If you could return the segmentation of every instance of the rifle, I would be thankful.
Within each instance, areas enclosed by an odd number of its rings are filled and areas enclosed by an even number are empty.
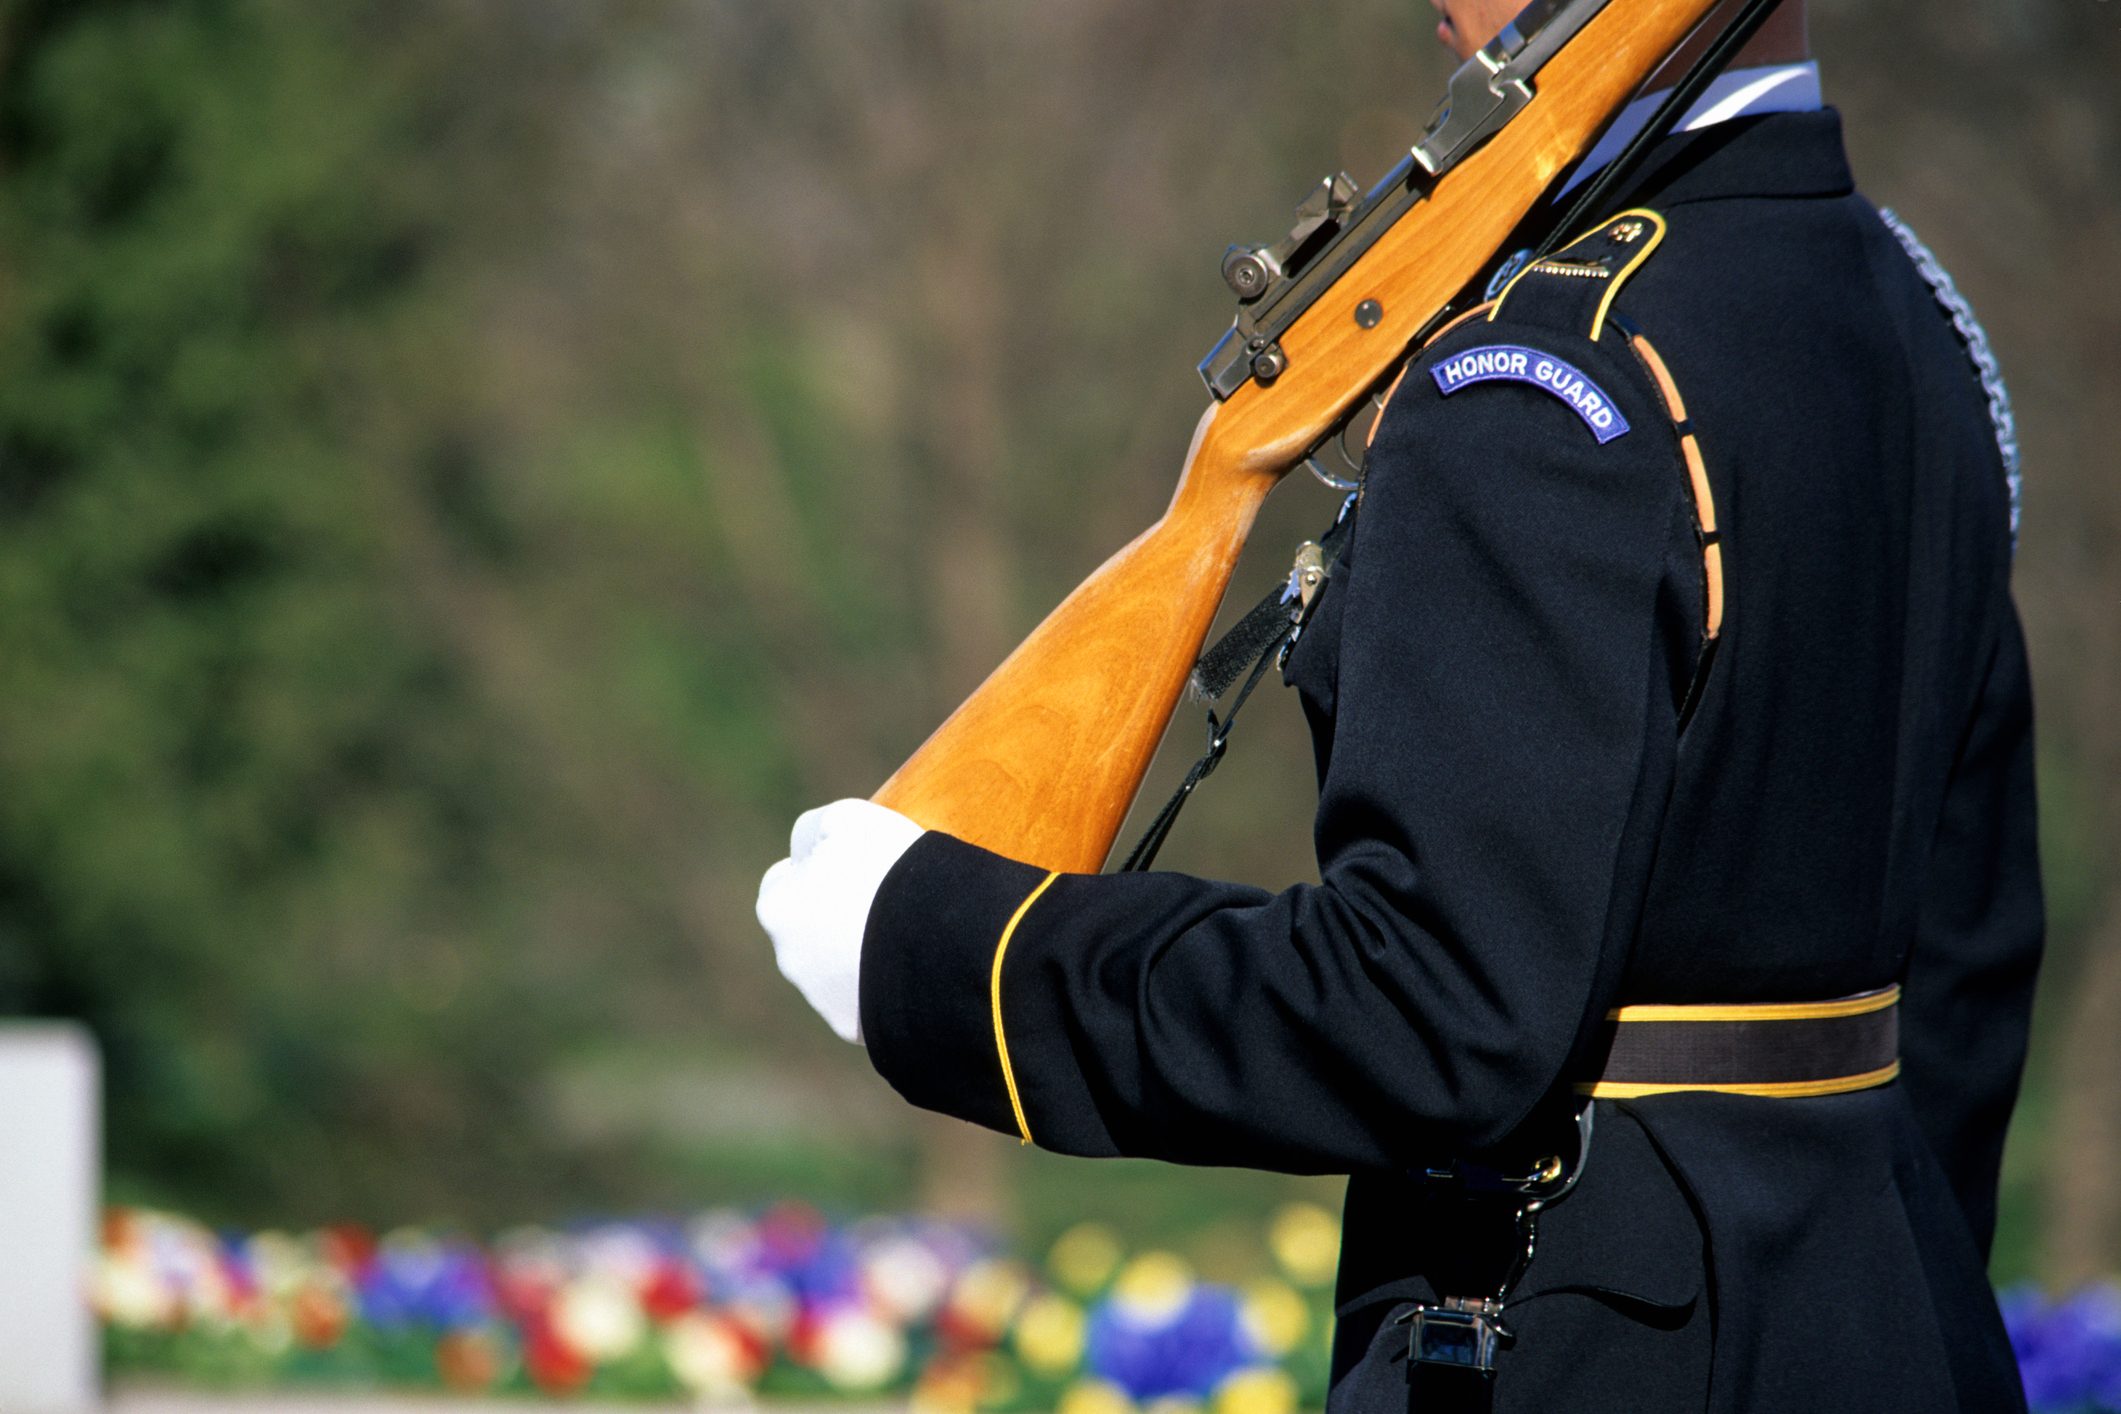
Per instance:
[[[923,825],[1046,869],[1090,873],[1102,868],[1186,685],[1261,503],[1287,472],[1303,464],[1335,483],[1360,477],[1360,458],[1348,439],[1382,399],[1406,359],[1470,303],[1469,289],[1532,216],[1539,198],[1715,7],[1715,0],[1536,0],[1451,76],[1445,96],[1410,155],[1365,194],[1344,173],[1324,181],[1298,209],[1298,222],[1282,242],[1230,248],[1222,272],[1241,302],[1235,321],[1199,366],[1212,400],[1195,429],[1172,501],[1161,518],[1082,581],[872,797]],[[1636,138],[1548,230],[1540,254],[1603,199],[1773,8],[1774,0],[1747,0]]]

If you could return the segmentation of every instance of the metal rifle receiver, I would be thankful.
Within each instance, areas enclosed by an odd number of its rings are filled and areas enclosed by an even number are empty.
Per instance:
[[[1257,299],[1276,283],[1307,262],[1314,250],[1331,239],[1358,205],[1358,188],[1345,171],[1325,179],[1297,208],[1297,221],[1286,238],[1272,245],[1231,246],[1222,263],[1222,275],[1242,303]]]
[[[1235,321],[1198,367],[1214,398],[1225,401],[1248,380],[1270,385],[1289,366],[1280,336],[1327,293],[1379,237],[1428,195],[1435,181],[1502,128],[1537,95],[1533,79],[1546,62],[1606,6],[1609,0],[1533,0],[1489,43],[1453,73],[1444,98],[1411,153],[1366,194],[1357,197],[1355,183],[1344,173],[1325,179],[1298,205],[1296,222],[1287,236],[1271,244],[1230,246],[1222,261],[1222,274],[1240,302]]]

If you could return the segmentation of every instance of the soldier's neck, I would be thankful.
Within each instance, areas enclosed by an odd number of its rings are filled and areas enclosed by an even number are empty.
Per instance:
[[[1802,62],[1811,59],[1804,0],[1784,0],[1733,58],[1730,69]],[[1727,0],[1711,13],[1698,32],[1659,69],[1646,86],[1651,90],[1670,86],[1700,57],[1719,30],[1735,13],[1738,0]]]

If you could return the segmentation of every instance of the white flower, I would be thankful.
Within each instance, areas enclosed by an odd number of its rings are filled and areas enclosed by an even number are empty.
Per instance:
[[[745,1397],[757,1373],[751,1347],[727,1321],[697,1310],[681,1316],[666,1328],[662,1337],[665,1357],[677,1378],[698,1396],[724,1402]]]
[[[826,1317],[818,1337],[817,1362],[819,1372],[836,1388],[843,1390],[869,1390],[886,1384],[902,1370],[908,1354],[905,1340],[898,1328],[865,1311],[849,1308]]]
[[[570,1283],[559,1292],[552,1309],[553,1330],[571,1349],[596,1364],[621,1358],[635,1349],[647,1334],[648,1320],[630,1287],[609,1277],[597,1276]]]
[[[926,1316],[940,1303],[948,1287],[950,1275],[942,1260],[927,1246],[911,1236],[885,1238],[865,1255],[863,1266],[864,1287],[872,1301],[889,1316],[905,1324]]]
[[[115,1258],[107,1254],[98,1261],[93,1281],[93,1299],[96,1309],[113,1325],[133,1329],[158,1329],[172,1322],[177,1314],[177,1305],[170,1290],[144,1265],[137,1261]]]

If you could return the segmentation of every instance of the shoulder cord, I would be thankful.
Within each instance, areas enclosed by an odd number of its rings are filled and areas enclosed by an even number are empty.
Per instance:
[[[1939,306],[1947,315],[1972,364],[1985,396],[2008,491],[2011,551],[2015,558],[2021,515],[2022,479],[2019,445],[2009,395],[1985,331],[1952,278],[1930,250],[1892,209],[1883,207],[1877,213],[1915,265]]]

